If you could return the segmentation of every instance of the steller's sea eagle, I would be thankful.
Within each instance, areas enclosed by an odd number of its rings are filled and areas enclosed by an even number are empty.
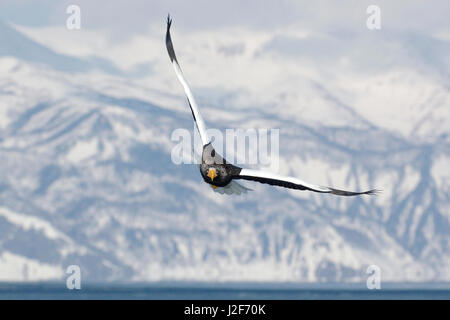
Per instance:
[[[237,183],[235,180],[248,180],[292,189],[312,191],[322,193],[328,193],[341,196],[353,196],[366,194],[369,195],[375,194],[378,190],[371,190],[359,192],[346,191],[333,188],[320,186],[308,183],[294,177],[287,177],[267,172],[242,168],[229,163],[215,151],[208,136],[203,119],[200,114],[199,110],[192,93],[185,79],[177,60],[171,38],[170,29],[172,21],[169,15],[167,19],[166,44],[168,53],[176,74],[183,87],[197,128],[199,132],[203,147],[202,158],[200,166],[200,172],[205,182],[211,185],[214,191],[224,194],[239,194],[247,192],[248,189]]]

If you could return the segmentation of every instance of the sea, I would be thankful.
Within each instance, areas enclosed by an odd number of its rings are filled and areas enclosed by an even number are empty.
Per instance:
[[[256,283],[160,283],[136,283],[130,284],[116,283],[101,284],[97,283],[81,284],[79,289],[68,289],[65,283],[53,283],[41,282],[39,283],[0,283],[0,300],[120,300],[253,300],[386,300],[450,300],[450,284],[435,283],[427,284],[382,284],[380,289],[368,289],[365,284],[314,284]]]

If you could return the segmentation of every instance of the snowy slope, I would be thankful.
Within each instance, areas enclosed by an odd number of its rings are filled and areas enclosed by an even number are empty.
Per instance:
[[[340,198],[246,183],[255,191],[243,197],[228,198],[213,192],[202,182],[196,165],[176,166],[170,160],[172,130],[194,127],[182,91],[172,72],[159,29],[129,42],[127,47],[103,42],[90,53],[89,35],[70,52],[70,36],[60,30],[16,28],[1,24],[0,65],[0,280],[37,280],[62,279],[67,265],[80,264],[84,280],[107,281],[179,280],[244,281],[365,281],[367,265],[378,264],[386,281],[450,281],[450,145],[449,136],[448,41],[431,39],[434,61],[422,52],[409,37],[403,37],[407,53],[398,44],[398,38],[378,38],[381,48],[374,53],[371,40],[355,38],[339,39],[337,35],[294,34],[282,37],[275,29],[272,34],[247,31],[237,34],[229,30],[188,34],[174,33],[182,67],[193,86],[209,128],[280,128],[280,174],[291,174],[313,183],[358,189],[378,187],[384,191],[378,197]],[[323,57],[333,51],[335,64]],[[141,74],[138,68],[146,65],[152,66]],[[132,57],[124,56],[124,50],[137,53]],[[380,51],[391,50],[390,59]],[[38,52],[37,58],[23,50]]]

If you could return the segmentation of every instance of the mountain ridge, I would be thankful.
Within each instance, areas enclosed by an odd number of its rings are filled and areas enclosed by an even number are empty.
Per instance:
[[[301,115],[286,119],[304,109],[289,100],[295,94],[287,89],[284,112],[271,110],[272,96],[267,105],[255,103],[254,110],[248,107],[252,99],[240,102],[245,106],[236,115],[236,107],[246,94],[202,96],[201,110],[209,127],[223,128],[232,122],[248,128],[263,127],[268,123],[280,124],[280,173],[295,175],[309,182],[357,189],[377,187],[384,190],[380,196],[345,199],[259,185],[250,185],[255,190],[245,197],[229,198],[215,194],[201,180],[197,166],[187,165],[177,166],[170,161],[171,133],[177,128],[194,129],[180,89],[172,76],[177,97],[171,89],[149,92],[145,86],[131,89],[134,80],[120,81],[120,76],[96,69],[76,75],[48,64],[37,64],[23,56],[0,55],[0,116],[0,182],[0,280],[9,281],[61,280],[68,265],[79,264],[85,281],[218,281],[365,282],[367,265],[379,264],[385,281],[450,281],[450,257],[448,169],[444,166],[450,156],[448,142],[439,136],[430,142],[418,141],[376,125],[357,126],[351,118],[340,117],[339,125],[301,120]],[[305,86],[305,97],[333,117],[341,102],[351,108],[351,104],[330,97],[330,92]],[[38,228],[22,224],[25,217],[59,231],[63,237],[54,239]],[[214,117],[217,109],[227,116],[225,123]],[[233,108],[219,110],[219,102],[232,104]],[[146,77],[155,83],[161,74],[155,73]],[[101,83],[101,87],[92,88],[91,83]],[[336,93],[341,90],[329,84]]]

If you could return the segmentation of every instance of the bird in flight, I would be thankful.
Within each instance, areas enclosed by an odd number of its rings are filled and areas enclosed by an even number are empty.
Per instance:
[[[201,174],[205,182],[211,185],[214,191],[224,194],[237,194],[246,193],[249,189],[236,182],[236,180],[248,180],[293,189],[311,191],[321,193],[328,193],[341,196],[353,196],[366,194],[369,195],[375,194],[378,190],[371,190],[360,192],[355,192],[336,189],[329,187],[325,187],[307,183],[299,179],[292,177],[285,177],[273,173],[242,168],[229,163],[215,151],[207,134],[204,122],[192,93],[184,76],[176,57],[171,37],[170,30],[172,21],[169,15],[167,19],[166,44],[167,50],[174,69],[178,79],[183,86],[193,117],[194,121],[199,132],[203,148],[200,169]]]

